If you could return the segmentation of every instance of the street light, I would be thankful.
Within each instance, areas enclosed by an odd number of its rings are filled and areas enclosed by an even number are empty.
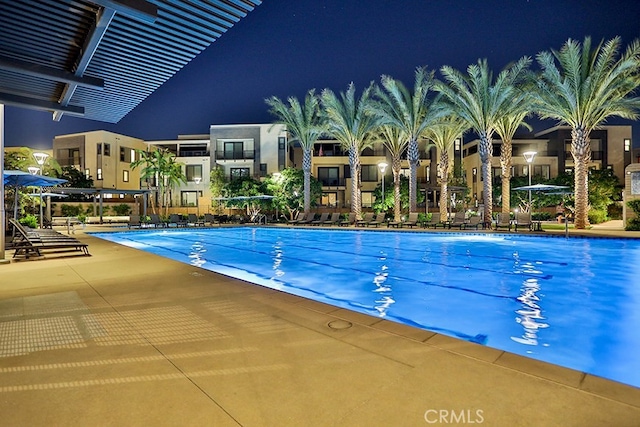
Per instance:
[[[531,186],[532,182],[532,175],[531,166],[533,162],[534,158],[537,153],[536,151],[528,151],[523,153],[523,156],[525,160],[528,164],[528,176],[529,186]],[[530,189],[528,193],[529,199],[529,209],[531,213],[532,199],[532,194]]]
[[[389,165],[385,162],[380,162],[379,164],[378,162],[378,167],[381,173],[382,177],[382,190],[381,195],[382,193],[382,198],[383,208],[384,206],[385,193],[384,184],[384,177],[386,169]]]
[[[43,173],[43,168],[44,164],[49,156],[47,153],[36,152],[38,153],[33,153],[33,156],[36,161],[38,166],[37,170],[42,177]],[[42,190],[42,186],[39,187],[40,191],[39,210],[40,211],[39,220],[41,230],[43,227],[43,207]],[[29,171],[34,174],[30,166]]]

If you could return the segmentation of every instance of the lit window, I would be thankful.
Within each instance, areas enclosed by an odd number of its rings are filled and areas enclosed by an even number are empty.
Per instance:
[[[102,174],[102,170],[103,169],[99,168],[97,170],[97,178],[98,180],[102,180],[103,179]]]
[[[135,162],[136,158],[135,154],[136,154],[135,150],[133,149],[131,149],[130,152],[130,156],[131,162]]]
[[[90,179],[90,169],[85,169],[84,174],[85,172],[85,177],[86,179]]]
[[[127,170],[123,170],[123,181],[125,182],[129,182],[129,171]]]
[[[629,152],[631,149],[631,139],[624,139],[624,150],[625,152]]]

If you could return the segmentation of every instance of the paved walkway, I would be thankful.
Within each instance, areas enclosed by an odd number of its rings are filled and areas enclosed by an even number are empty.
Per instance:
[[[490,426],[637,426],[640,419],[640,389],[634,388],[515,355],[274,291],[78,233],[80,239],[90,244],[91,257],[50,255],[40,260],[13,262],[0,268],[0,424],[10,426],[416,426],[481,423]]]

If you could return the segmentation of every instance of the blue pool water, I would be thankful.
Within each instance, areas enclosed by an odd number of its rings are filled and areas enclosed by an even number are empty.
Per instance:
[[[518,235],[449,233],[418,233],[277,228],[221,228],[196,230],[95,233],[98,237],[275,289],[534,358],[640,387],[640,279],[640,240],[620,239],[556,238]]]

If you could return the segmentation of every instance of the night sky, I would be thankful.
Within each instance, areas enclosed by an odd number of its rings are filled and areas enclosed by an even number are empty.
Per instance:
[[[117,124],[111,124],[64,116],[60,122],[53,122],[49,113],[5,106],[5,145],[50,148],[54,135],[103,129],[148,140],[174,139],[180,134],[207,134],[210,124],[264,123],[273,122],[263,99],[273,95],[283,98],[292,95],[302,98],[308,89],[344,91],[352,80],[360,90],[386,73],[412,86],[414,68],[422,66],[437,70],[444,64],[463,70],[480,58],[486,58],[496,74],[505,66],[525,55],[533,56],[542,50],[559,49],[569,37],[582,41],[587,34],[596,42],[620,35],[625,46],[640,35],[640,0],[438,0],[265,0],[261,4]],[[639,126],[634,123],[634,146],[640,146]],[[555,125],[531,120],[536,130]]]

